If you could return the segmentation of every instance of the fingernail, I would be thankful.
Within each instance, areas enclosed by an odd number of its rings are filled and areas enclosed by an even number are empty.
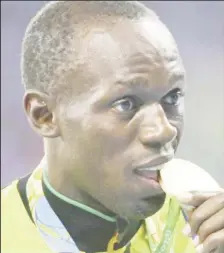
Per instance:
[[[193,243],[196,248],[200,243],[200,240],[198,235],[196,235],[193,240]]]
[[[196,247],[196,253],[203,253],[203,247],[204,249],[203,244],[200,244],[200,245]]]
[[[183,230],[183,233],[187,236],[189,236],[191,233],[191,228],[189,224],[186,224]]]
[[[187,192],[182,192],[184,193],[181,193],[177,195],[176,194],[176,198],[181,202],[185,202],[183,203],[190,202],[192,200],[193,196],[192,194]]]

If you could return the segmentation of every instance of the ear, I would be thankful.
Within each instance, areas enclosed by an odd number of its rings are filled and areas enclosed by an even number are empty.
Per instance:
[[[43,93],[33,90],[29,90],[25,93],[24,98],[24,106],[27,118],[32,128],[43,137],[54,138],[59,136],[60,134],[59,128],[57,124],[55,114],[51,111],[50,100],[49,96]]]

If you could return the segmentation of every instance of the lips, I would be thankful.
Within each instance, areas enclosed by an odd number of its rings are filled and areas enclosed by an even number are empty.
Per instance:
[[[138,175],[143,177],[147,179],[153,180],[157,182],[159,182],[159,170],[155,171],[145,170],[136,170],[136,174],[138,174]]]
[[[160,166],[166,163],[172,159],[174,157],[171,155],[167,155],[169,156],[163,156],[157,157],[157,158],[152,160],[147,163],[145,163],[135,167],[134,172],[135,173],[140,176],[145,178],[146,179],[153,180],[157,182],[159,182],[159,178],[160,174],[159,171],[161,168]]]

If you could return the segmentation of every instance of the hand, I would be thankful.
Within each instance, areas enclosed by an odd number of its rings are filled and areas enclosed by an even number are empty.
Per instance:
[[[192,236],[196,235],[194,238],[194,243],[196,247],[197,253],[224,253],[224,190],[217,193],[207,193],[191,192],[185,199],[181,198],[178,198],[181,203],[194,206],[195,208],[189,217],[189,224],[187,224],[184,230],[185,234],[191,235]]]

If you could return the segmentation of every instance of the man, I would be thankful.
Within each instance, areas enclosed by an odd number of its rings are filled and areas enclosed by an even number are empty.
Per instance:
[[[23,43],[22,58],[22,75],[25,88],[24,105],[26,114],[31,127],[44,138],[45,158],[31,175],[14,182],[2,191],[2,215],[3,219],[2,234],[2,253],[70,252],[163,253],[224,252],[224,193],[218,193],[211,197],[198,193],[185,201],[196,206],[187,226],[178,203],[164,193],[158,182],[159,167],[173,158],[183,130],[183,102],[185,86],[185,71],[175,41],[165,26],[154,13],[138,2],[126,1],[56,1],[47,4],[33,19],[27,28]]]

